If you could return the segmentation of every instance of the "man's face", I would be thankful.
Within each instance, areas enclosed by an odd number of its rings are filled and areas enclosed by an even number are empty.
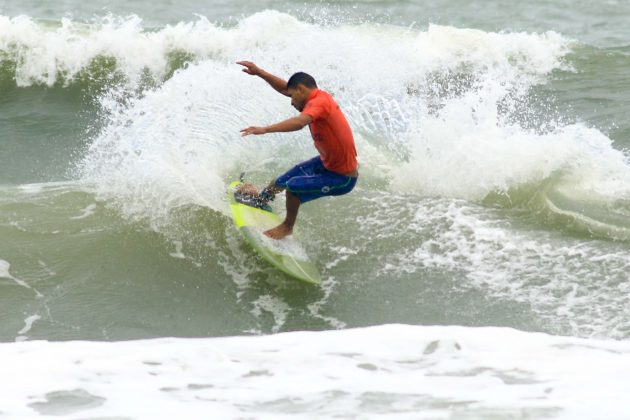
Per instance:
[[[304,86],[300,84],[295,88],[289,88],[287,91],[291,98],[291,105],[295,108],[300,112],[302,112],[304,108],[307,99],[311,91]]]

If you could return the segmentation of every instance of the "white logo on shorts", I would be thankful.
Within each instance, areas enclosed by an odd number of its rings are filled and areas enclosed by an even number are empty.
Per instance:
[[[322,192],[323,193],[328,193],[330,191],[330,187],[328,186],[324,186],[324,188],[323,186],[321,190]]]

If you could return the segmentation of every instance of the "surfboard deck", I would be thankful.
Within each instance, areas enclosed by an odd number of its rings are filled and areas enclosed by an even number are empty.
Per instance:
[[[242,181],[233,181],[228,188],[228,198],[234,223],[241,234],[244,238],[262,258],[281,271],[298,280],[311,284],[317,285],[321,284],[321,277],[315,265],[309,260],[298,243],[293,238],[286,238],[279,241],[264,236],[262,232],[277,226],[282,223],[282,219],[269,208],[263,209],[244,204],[235,193],[236,188],[241,185]]]

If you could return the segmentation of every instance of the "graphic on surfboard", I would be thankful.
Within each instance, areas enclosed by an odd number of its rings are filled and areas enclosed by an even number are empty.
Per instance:
[[[237,193],[238,186],[244,183],[240,181],[233,181],[228,188],[228,199],[235,225],[244,238],[260,256],[276,268],[294,278],[308,283],[317,285],[321,283],[320,275],[315,265],[311,262],[301,246],[293,238],[285,238],[281,240],[273,240],[262,233],[282,223],[282,219],[267,205],[263,208],[255,207],[247,195]]]

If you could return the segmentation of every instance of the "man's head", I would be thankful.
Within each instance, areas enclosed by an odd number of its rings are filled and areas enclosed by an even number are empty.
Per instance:
[[[315,79],[311,76],[303,72],[299,72],[292,75],[287,82],[287,91],[291,98],[291,103],[297,110],[301,112],[312,90],[318,88]]]

